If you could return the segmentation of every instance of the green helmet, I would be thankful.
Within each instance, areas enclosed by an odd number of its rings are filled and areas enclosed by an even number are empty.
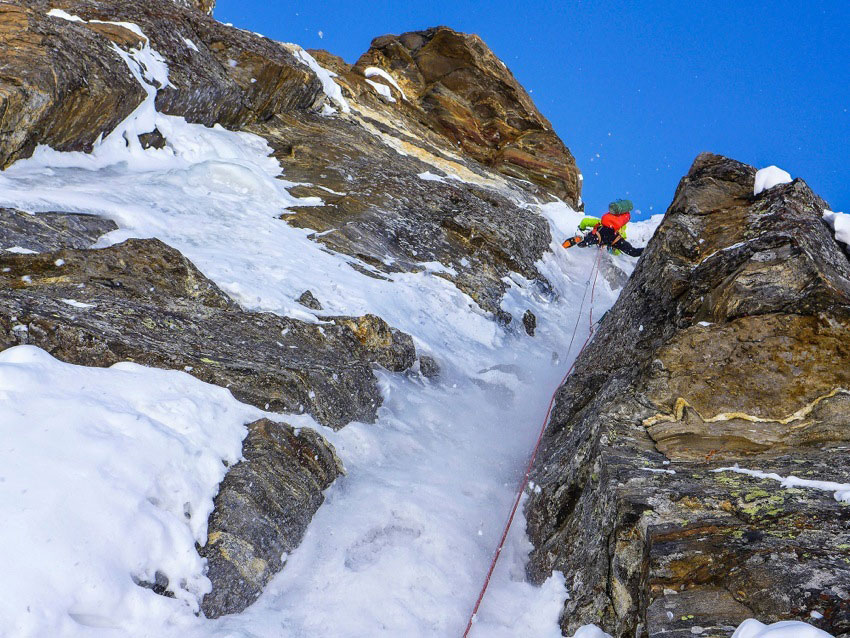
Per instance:
[[[609,204],[609,210],[613,213],[622,214],[633,210],[634,206],[631,200],[625,199],[617,199]]]

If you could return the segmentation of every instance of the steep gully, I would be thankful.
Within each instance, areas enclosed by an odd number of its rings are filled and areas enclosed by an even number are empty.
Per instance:
[[[463,624],[470,602],[457,592],[475,592],[510,506],[511,494],[549,394],[563,373],[569,330],[593,260],[589,253],[559,253],[556,238],[573,230],[579,214],[552,200],[551,192],[578,207],[578,172],[569,153],[501,62],[477,38],[442,29],[380,38],[354,68],[321,51],[314,54],[337,78],[314,71],[298,47],[285,47],[162,1],[140,6],[103,2],[59,3],[84,22],[46,16],[48,6],[35,2],[5,7],[8,29],[25,31],[36,49],[45,32],[90,64],[61,63],[69,87],[78,81],[73,73],[115,75],[81,96],[117,96],[118,109],[65,108],[62,94],[32,121],[31,135],[4,146],[6,161],[26,156],[39,141],[64,150],[93,150],[94,167],[86,158],[44,152],[10,167],[3,184],[6,204],[31,211],[69,210],[104,215],[117,223],[95,252],[47,241],[31,249],[64,252],[4,257],[10,310],[3,318],[7,344],[33,342],[70,361],[100,366],[128,356],[232,387],[237,396],[258,406],[310,414],[316,423],[292,414],[283,418],[316,428],[308,455],[289,430],[258,422],[246,440],[244,467],[292,466],[277,490],[300,486],[299,523],[281,530],[239,528],[239,524],[272,501],[233,471],[224,482],[209,539],[214,594],[203,601],[209,617],[239,610],[266,591],[248,610],[208,624],[178,613],[168,621],[198,635],[277,635],[283,625],[288,633],[445,635]],[[475,629],[484,635],[542,635],[562,630],[593,620],[618,635],[642,624],[648,595],[640,580],[627,582],[628,595],[585,595],[577,578],[585,567],[565,564],[563,535],[593,528],[570,520],[576,488],[558,483],[567,475],[536,476],[528,512],[536,548],[528,569],[541,582],[554,566],[565,570],[577,595],[567,603],[560,575],[551,576],[540,590],[526,584],[524,525],[516,525]],[[158,81],[153,130],[111,159],[93,139],[128,118],[126,95],[142,96],[127,74],[111,47],[146,50],[135,32],[106,21],[137,23],[167,66],[169,82]],[[363,79],[374,64],[399,78],[388,100]],[[298,351],[264,381],[257,378],[281,343]],[[200,127],[217,121],[261,135],[265,142]],[[709,170],[707,195],[694,195],[696,211],[717,209]],[[584,372],[608,364],[583,362],[578,365],[585,394],[600,386]],[[97,308],[89,316],[60,302],[72,293]],[[549,434],[545,463],[571,447],[553,443],[561,425]],[[518,318],[530,310],[538,319],[533,340],[519,325]],[[305,535],[306,521],[343,465],[348,474],[332,485]],[[683,434],[654,434],[662,448],[673,450]],[[9,209],[2,219],[19,231],[25,217]],[[237,323],[259,327],[230,335],[219,326]],[[598,306],[609,307],[617,292],[605,285]],[[713,248],[735,245],[734,225]],[[139,322],[109,309],[138,307]],[[143,264],[142,275],[122,273],[122,263]],[[186,343],[161,337],[179,325]],[[163,265],[173,273],[171,282],[154,281]],[[234,569],[250,585],[232,591]],[[172,248],[148,240],[121,242],[126,238],[157,236]],[[734,168],[744,192],[749,168]],[[23,84],[42,81],[32,64]],[[280,264],[279,254],[300,255],[292,264]],[[182,115],[199,124],[184,124],[163,114]],[[219,349],[217,354],[196,349],[205,341]],[[656,399],[659,413],[670,411],[665,398]],[[607,504],[606,490],[586,491]],[[555,421],[570,412],[559,400]],[[608,583],[605,576],[590,575],[585,582]],[[316,613],[335,600],[334,614]],[[57,278],[60,259],[72,267]],[[826,541],[840,547],[840,530]],[[373,364],[395,372],[370,373]],[[341,85],[338,100],[324,97]],[[835,579],[836,565],[821,570]]]

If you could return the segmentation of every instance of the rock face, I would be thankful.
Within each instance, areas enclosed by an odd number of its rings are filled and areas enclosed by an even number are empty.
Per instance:
[[[130,22],[137,24],[149,39],[151,46],[168,61],[170,85],[159,89],[156,108],[165,113],[184,116],[191,122],[237,128],[280,112],[311,108],[322,100],[320,81],[282,45],[221,24],[193,8],[166,0],[151,0],[141,3],[102,0],[66,1],[27,0],[14,4],[3,3],[0,10],[0,98],[0,168],[31,154],[36,145],[43,143],[59,150],[89,150],[98,136],[108,134],[140,104],[146,95],[113,46],[127,50],[138,46],[142,39],[122,26],[87,21]],[[51,9],[61,9],[81,22],[47,14]]]
[[[415,352],[410,337],[392,329],[376,317],[359,319],[345,318],[320,326],[264,313],[243,312],[184,257],[158,240],[131,240],[103,250],[63,250],[32,255],[0,255],[0,296],[3,300],[0,316],[0,345],[4,348],[23,343],[39,346],[61,360],[81,365],[106,366],[126,359],[150,366],[185,370],[204,381],[227,387],[241,401],[274,411],[308,412],[323,424],[338,428],[353,420],[372,422],[382,399],[371,366],[378,363],[399,372],[414,364]]]
[[[311,429],[296,432],[290,426],[263,419],[250,425],[248,435],[243,443],[243,460],[231,468],[221,485],[209,523],[209,540],[201,550],[209,565],[208,575],[213,584],[213,592],[203,599],[202,610],[208,618],[241,611],[255,600],[272,576],[284,566],[285,554],[298,546],[313,515],[323,501],[322,490],[327,488],[344,470],[332,447]]]
[[[99,237],[117,228],[115,222],[94,216],[69,213],[41,213],[37,215],[22,212],[14,209],[0,208],[0,248],[8,249],[15,247],[32,252],[46,252],[65,248],[86,249],[93,245]]]
[[[178,5],[196,9],[206,14],[212,14],[216,3],[215,0],[174,0]]]
[[[406,98],[421,109],[427,126],[478,161],[508,175],[531,181],[575,206],[579,205],[581,184],[573,156],[554,132],[550,123],[538,110],[527,93],[510,72],[477,35],[459,33],[445,26],[426,30],[376,38],[354,66],[355,71],[364,72],[370,67],[377,67],[390,73],[404,92]]]
[[[697,158],[632,277],[559,395],[533,479],[540,490],[530,496],[527,509],[528,530],[535,546],[529,566],[530,577],[539,582],[555,569],[565,572],[570,595],[561,620],[567,636],[583,623],[597,623],[615,636],[690,636],[693,625],[703,627],[702,636],[725,636],[744,618],[806,620],[838,636],[850,631],[850,507],[826,491],[781,486],[778,481],[715,469],[732,465],[801,478],[850,483],[850,423],[847,418],[850,379],[850,263],[821,217],[825,204],[800,179],[753,196],[754,168],[706,153]]]

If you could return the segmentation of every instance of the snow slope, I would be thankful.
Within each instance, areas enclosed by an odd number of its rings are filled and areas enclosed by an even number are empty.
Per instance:
[[[102,239],[103,246],[132,237],[157,237],[179,250],[245,307],[317,322],[317,318],[293,300],[308,287],[326,304],[324,312],[355,315],[371,312],[414,336],[418,350],[433,354],[443,367],[439,381],[379,372],[384,401],[375,424],[352,423],[337,433],[316,425],[306,416],[280,415],[295,425],[312,425],[334,444],[348,471],[331,487],[302,544],[258,601],[243,613],[211,621],[193,614],[206,585],[192,544],[203,539],[211,499],[225,466],[237,457],[244,424],[260,412],[235,402],[227,391],[202,384],[183,373],[122,364],[106,370],[83,370],[57,362],[34,348],[18,348],[0,354],[0,414],[5,444],[2,453],[2,514],[15,525],[1,531],[0,553],[18,577],[0,584],[0,635],[33,636],[279,637],[444,636],[461,634],[485,574],[551,395],[576,352],[567,350],[574,330],[580,344],[590,328],[589,308],[578,305],[592,279],[594,250],[560,250],[559,240],[569,235],[582,216],[560,203],[536,208],[553,226],[552,250],[539,265],[559,295],[551,300],[516,276],[502,306],[517,317],[528,307],[539,317],[536,337],[500,328],[470,298],[430,270],[379,281],[352,269],[352,257],[330,253],[278,218],[287,206],[320,203],[291,196],[266,143],[255,136],[196,125],[157,113],[150,98],[90,154],[60,153],[44,148],[0,174],[0,204],[37,212],[60,210],[92,213],[113,219],[120,228]],[[556,574],[539,589],[526,583],[524,565],[529,547],[519,514],[473,631],[474,637],[560,636],[557,619],[565,598],[563,575]],[[167,68],[148,45],[122,57],[146,89],[167,82]],[[150,581],[158,569],[182,583],[177,599],[164,598],[133,584],[132,577]],[[143,149],[131,139],[156,126],[170,142],[165,149]],[[614,302],[616,295],[600,277],[592,307],[597,318]]]
[[[107,369],[80,367],[59,362],[39,348],[20,346],[0,352],[0,519],[0,554],[8,576],[0,587],[0,635],[21,637],[83,635],[95,628],[120,630],[142,628],[149,619],[197,612],[201,598],[212,588],[194,544],[206,540],[207,520],[213,508],[213,498],[229,464],[241,457],[241,442],[247,432],[243,425],[263,415],[258,409],[237,402],[226,389],[203,383],[184,373],[147,368],[124,362]],[[167,598],[137,586],[134,581],[154,583],[158,572],[177,585],[174,598]]]
[[[122,542],[97,544],[104,556],[91,559],[105,582],[124,582],[123,596],[104,604],[94,594],[69,611],[65,593],[77,577],[70,562],[56,559],[52,576],[21,569],[31,590],[56,582],[58,596],[40,604],[49,610],[30,626],[30,635],[167,636],[352,636],[375,635],[439,636],[460,634],[484,577],[549,398],[574,353],[566,351],[593,263],[593,251],[561,252],[556,243],[581,217],[561,203],[541,210],[553,223],[553,251],[540,265],[561,297],[552,302],[517,276],[503,306],[517,317],[529,307],[539,316],[537,337],[502,329],[467,296],[432,271],[394,275],[391,282],[368,277],[350,267],[353,258],[332,253],[306,238],[310,231],[289,227],[278,218],[287,206],[320,202],[293,198],[263,139],[202,126],[157,113],[150,99],[88,155],[41,148],[0,175],[0,203],[33,212],[61,210],[98,214],[114,220],[120,228],[103,239],[102,246],[133,237],[157,237],[178,249],[245,307],[318,321],[294,300],[307,287],[326,303],[324,313],[375,314],[414,336],[418,349],[435,355],[443,369],[439,382],[380,373],[384,402],[375,425],[351,424],[338,433],[315,425],[336,447],[349,473],[332,486],[302,545],[256,604],[241,614],[211,622],[193,615],[194,604],[178,603],[132,585]],[[479,636],[559,635],[557,620],[565,595],[562,576],[556,575],[539,590],[524,582],[524,560],[529,548],[519,516],[476,627]],[[154,51],[147,47],[122,57],[144,86],[167,83],[167,70]],[[131,516],[106,499],[103,509],[68,532],[67,546],[95,537],[116,517]],[[108,480],[84,437],[78,444],[91,490],[108,490]],[[166,149],[146,149],[123,141],[156,126],[169,141]],[[126,471],[140,482],[159,454],[157,447],[143,448]],[[14,498],[24,530],[48,524],[49,511],[36,516]],[[56,452],[33,441],[25,459],[49,464]],[[597,318],[617,296],[600,280],[595,301]],[[56,429],[71,427],[82,408],[57,409]],[[35,400],[50,393],[51,383],[32,379],[26,393]],[[110,380],[97,395],[124,414]],[[21,617],[30,603],[20,596],[9,598],[10,617]],[[197,467],[169,465],[178,483],[197,473]],[[17,542],[22,562],[34,559],[41,547]],[[91,415],[103,429],[112,416],[93,405]],[[225,410],[232,398],[209,399],[212,409]],[[585,315],[578,324],[578,342],[584,339],[590,323]],[[15,409],[5,401],[0,409],[0,423]],[[24,417],[34,412],[26,402],[20,408]],[[285,417],[303,426],[309,419]],[[147,577],[160,561],[152,559]],[[202,581],[191,593],[202,593]]]

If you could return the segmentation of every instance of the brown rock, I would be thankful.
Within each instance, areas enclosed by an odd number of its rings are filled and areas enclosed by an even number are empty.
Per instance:
[[[574,158],[555,133],[547,119],[540,113],[527,93],[510,72],[478,36],[459,33],[446,27],[436,27],[429,30],[377,37],[353,68],[362,73],[369,66],[381,67],[395,78],[409,99],[423,111],[425,125],[449,140],[452,148],[458,148],[479,162],[502,173],[538,184],[575,207],[579,205],[581,186]]]
[[[174,0],[175,3],[181,6],[197,9],[205,14],[212,15],[217,0]]]
[[[0,169],[19,158],[28,156],[39,143],[61,150],[90,150],[95,139],[110,132],[146,97],[143,90],[112,46],[133,49],[141,43],[138,36],[124,27],[92,21],[136,23],[168,64],[171,85],[158,91],[156,108],[165,113],[183,116],[193,122],[237,128],[280,112],[317,108],[324,100],[319,80],[280,43],[220,24],[194,7],[195,2],[176,3],[169,0],[150,0],[142,4],[115,0],[29,0],[22,4],[0,4],[0,97]],[[51,8],[62,9],[86,22],[74,22],[46,15]],[[196,43],[197,52],[189,47],[184,38]],[[199,2],[200,8],[206,12],[210,2]]]
[[[27,5],[0,3],[0,116],[0,168],[4,168],[17,158],[29,156],[37,144],[45,144],[60,150],[89,150],[99,135],[106,134],[130,114],[146,94],[114,51],[108,38],[78,24],[46,15],[47,7],[32,8]]]

